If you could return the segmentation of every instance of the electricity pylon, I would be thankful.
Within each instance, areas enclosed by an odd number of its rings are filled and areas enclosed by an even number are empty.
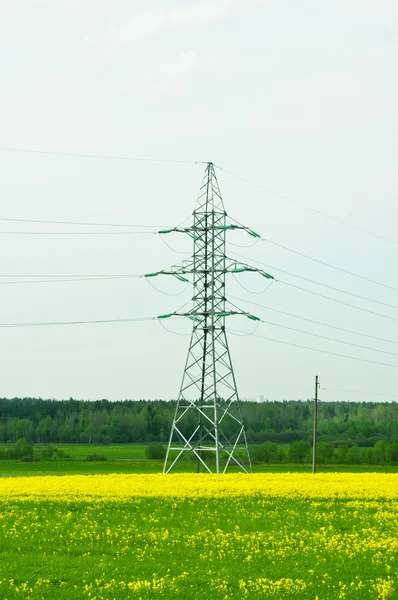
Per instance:
[[[232,315],[244,315],[254,321],[258,318],[237,308],[226,301],[226,274],[247,271],[257,272],[269,279],[274,278],[263,271],[228,258],[226,254],[226,233],[232,229],[244,229],[252,236],[259,237],[254,231],[237,224],[228,224],[225,210],[213,164],[208,162],[200,191],[197,206],[193,214],[193,226],[186,228],[176,228],[159,232],[164,234],[176,231],[190,235],[194,241],[193,255],[191,259],[165,270],[147,275],[152,276],[163,274],[172,275],[183,281],[189,281],[184,275],[193,275],[193,308],[187,313],[173,313],[162,318],[177,315],[189,317],[194,323],[179,395],[172,424],[163,471],[169,473],[177,468],[187,458],[192,457],[197,471],[224,472],[233,464],[245,472],[251,472],[251,461],[243,422],[240,402],[226,334],[225,319]]]

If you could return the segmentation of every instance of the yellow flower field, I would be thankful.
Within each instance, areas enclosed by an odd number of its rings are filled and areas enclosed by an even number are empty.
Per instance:
[[[66,476],[43,476],[0,479],[0,499],[54,499],[68,501],[78,498],[85,500],[93,498],[118,501],[141,496],[174,497],[190,497],[203,496],[210,497],[263,495],[270,496],[319,498],[398,499],[398,478],[396,474],[374,473],[354,474],[350,473],[306,474],[299,473],[265,474],[246,475],[242,474],[215,475],[186,473],[169,475],[157,474],[122,474],[83,476],[76,475]]]
[[[394,474],[286,474],[233,475],[215,476],[190,474],[174,475],[113,475],[0,478],[0,599],[5,600],[20,598],[28,600],[122,600],[126,599],[227,600],[270,598],[276,600],[394,600],[398,598],[397,569],[398,541],[398,476]]]

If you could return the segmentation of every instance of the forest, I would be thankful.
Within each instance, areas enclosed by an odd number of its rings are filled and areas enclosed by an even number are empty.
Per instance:
[[[4,399],[0,400],[0,442],[15,441],[23,437],[31,443],[90,443],[94,444],[167,442],[176,403],[172,401],[157,400],[91,401],[70,399],[62,401],[49,399],[21,398]],[[318,408],[318,442],[330,442],[335,447],[343,445],[355,445],[359,447],[373,447],[377,442],[398,443],[398,403],[365,402],[320,402]],[[252,444],[270,442],[285,444],[303,440],[311,444],[313,421],[313,401],[296,401],[242,402],[242,412],[248,440]]]

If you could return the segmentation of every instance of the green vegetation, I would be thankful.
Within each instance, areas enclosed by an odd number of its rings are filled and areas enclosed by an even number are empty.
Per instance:
[[[103,462],[107,460],[106,456],[102,454],[90,454],[85,457],[85,460],[89,462]]]
[[[30,445],[24,439],[17,442],[0,445],[0,476],[87,474],[114,473],[158,473],[162,471],[165,446],[155,443],[149,445],[139,444],[91,445],[87,444],[44,445],[38,444]],[[320,442],[318,446],[318,458],[317,462],[319,471],[353,471],[357,472],[374,471],[398,472],[398,465],[396,444],[377,443],[374,448],[329,447],[328,443]],[[280,445],[270,442],[250,446],[254,472],[307,472],[311,470],[311,449],[307,443],[295,442],[289,445]],[[193,467],[188,463],[182,463],[181,470],[189,472]]]
[[[148,459],[155,460],[164,460],[164,459],[166,455],[166,448],[162,444],[156,443],[152,443],[147,446],[147,447],[145,451],[146,456]]]
[[[146,460],[145,449],[146,451],[147,444],[123,443],[121,444],[102,445],[100,444],[57,444],[56,446],[58,450],[62,450],[67,457],[76,460],[84,460],[87,455],[92,454],[101,454],[105,456],[107,460],[130,460],[141,461]],[[33,445],[35,452],[42,453],[42,448],[49,447],[53,447],[52,445],[34,444]]]
[[[51,446],[46,446],[38,449],[40,458],[47,459],[55,460],[64,459],[70,458],[70,455],[63,449],[57,447]]]
[[[105,474],[112,473],[158,473],[162,472],[163,462],[150,460],[146,461],[111,460],[101,461],[86,461],[85,459],[77,460],[61,460],[57,461],[43,460],[39,462],[26,463],[19,460],[12,460],[0,461],[0,477],[28,476],[47,475],[70,475],[74,474],[83,475]]]
[[[71,443],[104,444],[166,442],[170,429],[175,406],[174,401],[127,401],[111,402],[104,400],[93,402],[73,400],[63,401],[23,398],[0,399],[0,442],[15,441],[21,437],[31,442],[52,444]],[[398,410],[396,402],[388,403],[322,402],[319,408],[318,433],[320,442],[329,442],[336,446],[343,445],[365,447],[372,447],[379,441],[398,442]],[[262,443],[268,440],[282,445],[305,439],[310,444],[312,437],[312,401],[286,401],[261,403],[247,402],[242,403],[243,416],[249,443]],[[185,429],[193,428],[194,424],[188,422],[182,433],[188,433]]]
[[[165,452],[166,438],[170,426],[175,403],[160,401],[90,402],[70,400],[63,402],[52,400],[20,399],[0,399],[0,476],[47,474],[154,473],[161,471]],[[318,470],[346,470],[346,466],[355,471],[374,470],[396,471],[398,463],[398,412],[396,403],[322,403],[319,412],[319,432],[317,448]],[[307,402],[242,403],[243,411],[255,472],[269,471],[278,472],[311,470],[312,404]],[[189,464],[183,464],[182,469],[190,470]]]
[[[387,464],[398,464],[398,442],[387,443],[381,439],[372,447],[361,447],[357,444],[350,446],[346,444],[334,446],[331,442],[321,442],[317,443],[317,464],[326,465],[363,464],[376,464],[380,465]],[[251,455],[254,463],[309,463],[312,459],[312,445],[305,440],[298,440],[285,447],[269,441],[251,447]]]
[[[313,500],[300,497],[270,497],[258,495],[215,498],[141,498],[108,502],[88,501],[81,498],[71,502],[47,501],[7,501],[1,506],[0,535],[0,597],[12,600],[17,598],[71,600],[95,598],[99,600],[152,599],[211,600],[259,600],[265,597],[294,600],[337,600],[393,600],[396,596],[394,552],[389,550],[396,536],[397,520],[396,503],[387,499],[373,501],[363,498],[356,500],[332,498]]]
[[[81,460],[44,461],[27,463],[16,460],[0,461],[0,477],[51,475],[69,475],[73,474],[86,475],[117,473],[124,474],[143,473],[161,473],[164,462],[152,460],[143,461],[113,460],[108,460],[104,462],[93,462]],[[318,465],[318,472],[389,472],[398,473],[398,465]],[[310,472],[312,467],[308,464],[298,464],[282,463],[278,464],[257,464],[253,466],[253,472],[258,473],[267,472],[271,473],[302,472]],[[192,471],[191,467],[187,464],[181,463],[181,471]],[[233,467],[230,472],[237,471]]]
[[[19,439],[14,443],[10,442],[0,447],[0,460],[5,459],[7,460],[29,458],[33,458],[33,448],[26,439],[22,438],[23,439]]]

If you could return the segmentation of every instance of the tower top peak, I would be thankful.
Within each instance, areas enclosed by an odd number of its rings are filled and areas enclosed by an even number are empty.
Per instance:
[[[200,190],[195,212],[220,212],[225,214],[225,210],[213,162],[208,162],[205,171]]]

